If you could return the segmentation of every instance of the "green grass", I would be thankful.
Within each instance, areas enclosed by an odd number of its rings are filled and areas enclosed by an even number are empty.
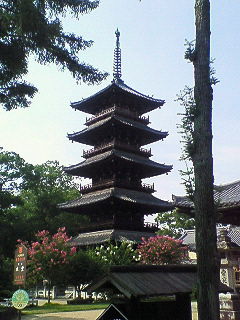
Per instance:
[[[50,313],[63,312],[78,311],[91,310],[104,309],[109,305],[105,303],[106,304],[101,303],[97,304],[75,305],[71,305],[54,303],[47,303],[42,306],[37,306],[26,307],[22,312],[23,315],[39,314]]]

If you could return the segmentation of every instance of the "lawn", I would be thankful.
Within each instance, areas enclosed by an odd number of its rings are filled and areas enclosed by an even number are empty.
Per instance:
[[[26,307],[22,312],[23,315],[38,314],[50,313],[63,312],[76,311],[91,310],[104,309],[109,305],[105,303],[97,304],[72,305],[53,303],[47,303],[41,306],[34,306]]]

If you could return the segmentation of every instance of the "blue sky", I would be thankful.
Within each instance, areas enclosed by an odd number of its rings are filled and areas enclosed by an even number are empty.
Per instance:
[[[120,40],[122,52],[122,78],[130,87],[144,93],[167,101],[162,109],[150,113],[151,127],[169,132],[169,136],[162,142],[152,144],[153,160],[173,165],[173,171],[168,175],[152,178],[148,182],[154,182],[157,190],[155,195],[166,200],[171,200],[171,194],[182,195],[184,191],[178,169],[184,169],[184,164],[179,161],[181,153],[180,136],[177,132],[176,124],[180,122],[178,114],[183,111],[175,100],[178,93],[186,85],[193,85],[193,66],[184,60],[184,39],[191,41],[195,38],[194,17],[194,0],[188,0],[118,0],[102,0],[98,9],[89,14],[80,17],[80,21],[67,17],[64,22],[65,28],[94,41],[93,47],[80,54],[80,59],[110,73],[109,78],[100,85],[90,86],[83,84],[77,84],[67,71],[61,72],[54,65],[40,66],[31,57],[27,80],[35,84],[39,90],[30,108],[8,112],[0,110],[1,145],[5,150],[18,152],[26,161],[36,164],[51,160],[57,160],[64,165],[74,164],[82,161],[82,150],[88,147],[75,143],[71,144],[66,137],[67,133],[83,129],[86,115],[71,109],[70,103],[91,95],[109,84],[112,79],[113,52],[115,45],[115,29],[119,28],[121,35]],[[214,173],[216,184],[226,183],[240,179],[239,171],[240,155],[239,103],[240,71],[239,57],[240,53],[240,22],[239,18],[240,2],[235,0],[217,0],[212,2],[211,14],[212,18],[212,56],[216,59],[214,64],[220,83],[214,87],[213,119]]]

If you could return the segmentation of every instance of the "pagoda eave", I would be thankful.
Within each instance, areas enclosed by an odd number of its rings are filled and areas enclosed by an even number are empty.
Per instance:
[[[100,138],[106,138],[106,131],[108,134],[108,136],[113,136],[116,130],[123,132],[127,135],[131,136],[135,135],[141,141],[141,145],[146,145],[163,139],[168,136],[168,132],[161,131],[153,129],[143,124],[133,120],[126,119],[119,116],[113,115],[109,117],[91,125],[83,130],[72,134],[68,134],[68,138],[73,141],[89,145],[94,145],[98,142]]]
[[[127,210],[129,207],[139,213],[146,214],[150,214],[167,211],[172,209],[173,207],[172,203],[159,199],[148,193],[126,189],[118,188],[114,187],[84,194],[79,198],[59,205],[59,208],[65,211],[82,214],[96,214],[97,212],[101,212],[105,208],[111,206],[113,211],[120,208],[120,207]]]
[[[172,169],[171,165],[160,164],[149,159],[145,157],[136,155],[136,154],[113,149],[113,150],[108,151],[89,158],[82,162],[78,164],[63,168],[65,172],[72,175],[81,176],[87,178],[93,178],[99,170],[99,165],[103,167],[110,167],[113,162],[117,163],[119,169],[124,169],[126,166],[134,172],[137,172],[141,178],[147,178],[153,176],[169,173]]]
[[[134,243],[138,243],[142,242],[142,238],[149,239],[147,238],[155,236],[155,233],[151,232],[150,232],[123,230],[107,229],[109,230],[101,230],[93,232],[89,232],[81,233],[71,239],[70,244],[73,246],[90,246],[98,244],[102,244],[112,242],[119,242],[126,241]]]
[[[162,106],[166,102],[161,99],[156,99],[150,96],[144,95],[128,86],[122,81],[118,82],[119,81],[113,81],[110,85],[93,95],[87,98],[77,102],[71,103],[71,107],[78,110],[91,114],[95,114],[96,112],[100,111],[102,107],[107,103],[109,96],[113,95],[122,102],[124,102],[124,99],[131,100],[136,106],[137,104],[139,114],[143,114],[151,111]]]

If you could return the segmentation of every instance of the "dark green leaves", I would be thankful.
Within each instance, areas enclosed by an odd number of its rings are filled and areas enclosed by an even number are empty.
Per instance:
[[[81,81],[92,84],[97,83],[106,78],[107,74],[98,70],[87,64],[80,62],[78,55],[80,51],[89,47],[94,43],[91,41],[87,41],[73,33],[65,33],[63,29],[61,19],[67,12],[78,18],[80,14],[85,14],[98,7],[100,1],[78,0],[19,0],[15,1],[3,0],[0,5],[0,101],[6,110],[10,110],[20,107],[28,107],[30,102],[37,90],[34,86],[23,81],[22,77],[28,72],[28,61],[29,55],[34,55],[36,60],[41,64],[55,63],[63,70],[68,69],[72,75],[77,81]]]

